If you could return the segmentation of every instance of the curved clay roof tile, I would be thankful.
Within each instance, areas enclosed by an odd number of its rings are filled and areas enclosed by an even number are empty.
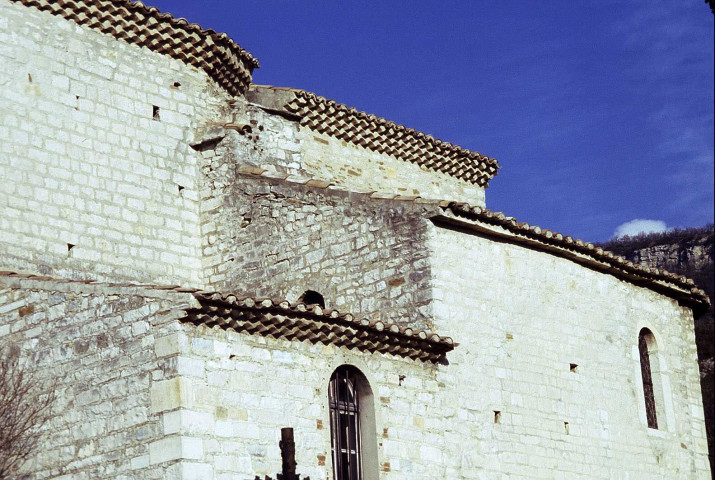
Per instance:
[[[258,61],[224,34],[218,36],[213,30],[205,29],[182,18],[177,19],[152,7],[148,7],[141,3],[128,0],[11,0],[64,18],[79,25],[96,30],[125,42],[147,48],[161,54],[165,54],[193,66],[202,65],[202,60],[215,54],[208,67],[200,67],[215,81],[231,95],[243,94],[247,90],[250,83],[252,70],[258,67]],[[228,69],[230,74],[220,76],[215,73]]]
[[[331,135],[340,132],[340,138],[378,153],[385,153],[396,157],[483,187],[488,186],[489,180],[495,176],[499,167],[496,160],[437,139],[432,136],[347,106],[302,90],[281,89],[293,92],[295,97],[283,106],[287,111],[301,117],[300,123],[314,131]],[[274,87],[252,85],[255,91],[268,91]],[[306,103],[312,103],[311,108],[305,108]],[[427,156],[432,157],[429,161],[424,160]]]

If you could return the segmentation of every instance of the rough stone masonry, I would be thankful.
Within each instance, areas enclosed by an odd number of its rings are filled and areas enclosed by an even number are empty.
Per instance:
[[[707,297],[685,278],[634,264],[582,241],[521,222],[485,208],[485,190],[499,168],[496,160],[306,92],[250,84],[256,60],[227,37],[126,0],[0,0],[0,343],[19,346],[39,379],[52,379],[57,396],[40,451],[17,474],[30,479],[177,479],[248,480],[281,472],[280,433],[283,426],[295,429],[297,472],[314,479],[344,479],[336,470],[329,387],[335,371],[359,372],[362,479],[710,479],[692,319],[707,307]],[[652,334],[650,361],[658,428],[648,428],[638,339],[644,328]]]

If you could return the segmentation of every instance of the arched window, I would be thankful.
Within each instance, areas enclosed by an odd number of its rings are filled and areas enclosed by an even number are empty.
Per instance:
[[[329,400],[331,443],[331,451],[333,462],[334,480],[373,480],[378,478],[376,436],[373,395],[369,383],[362,373],[355,367],[344,365],[335,370],[331,377],[329,385]]]
[[[651,355],[657,360],[654,355],[656,343],[653,333],[648,328],[642,328],[639,334],[638,343],[638,348],[640,356],[640,362],[646,413],[648,427],[654,429],[658,429],[657,412],[654,383],[654,377],[651,365]]]
[[[299,297],[298,302],[303,303],[307,305],[318,305],[324,309],[325,305],[324,297],[319,293],[315,291],[311,290],[307,290]]]

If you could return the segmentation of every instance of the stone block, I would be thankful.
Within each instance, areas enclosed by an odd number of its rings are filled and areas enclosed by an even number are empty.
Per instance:
[[[214,478],[214,472],[213,467],[209,464],[204,463],[182,462],[182,473],[181,480],[205,480]]]
[[[190,379],[181,377],[171,378],[173,379],[152,382],[151,389],[151,412],[158,412],[172,410],[181,407],[191,407],[193,403],[193,396],[192,383]]]
[[[149,444],[149,449],[150,465],[181,459],[200,459],[204,456],[203,447],[203,443],[202,438],[175,436],[169,436]]]
[[[176,355],[185,352],[188,343],[186,335],[182,332],[174,332],[172,334],[156,338],[154,347],[157,357],[162,357]]]

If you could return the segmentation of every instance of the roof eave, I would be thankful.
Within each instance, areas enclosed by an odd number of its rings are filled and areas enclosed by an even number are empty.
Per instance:
[[[696,316],[706,312],[710,304],[708,297],[698,293],[697,289],[687,287],[659,278],[654,278],[644,272],[639,272],[637,267],[620,266],[581,252],[554,243],[550,243],[544,239],[537,239],[525,233],[520,234],[502,226],[488,223],[475,218],[467,218],[456,215],[447,208],[443,208],[443,212],[430,218],[437,226],[455,227],[468,230],[489,237],[496,238],[537,250],[551,253],[597,271],[609,274],[633,284],[650,289],[674,299],[692,309]]]

